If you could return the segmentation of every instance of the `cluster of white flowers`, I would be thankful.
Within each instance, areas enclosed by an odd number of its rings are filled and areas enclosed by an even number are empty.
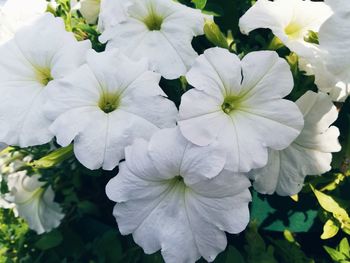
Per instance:
[[[107,183],[106,192],[108,197],[116,203],[113,213],[122,234],[132,234],[136,243],[148,254],[160,250],[166,262],[194,262],[201,257],[211,262],[227,246],[225,232],[236,234],[244,230],[249,221],[250,179],[258,192],[266,194],[294,195],[301,190],[306,175],[318,175],[330,170],[332,153],[340,150],[338,129],[331,125],[337,118],[338,113],[331,99],[343,100],[348,96],[350,79],[349,68],[350,22],[347,18],[350,8],[344,10],[345,0],[335,0],[324,3],[299,0],[259,0],[240,20],[240,30],[247,34],[256,28],[268,28],[292,51],[300,57],[300,67],[309,74],[315,74],[319,92],[307,92],[295,103],[284,98],[293,90],[293,78],[288,63],[274,51],[260,51],[249,53],[241,59],[224,48],[210,48],[199,56],[190,44],[194,36],[202,35],[205,22],[210,16],[171,0],[103,0],[71,1],[91,25],[97,22],[101,32],[100,41],[106,44],[106,51],[98,53],[93,50],[89,41],[77,41],[72,33],[66,31],[63,20],[45,12],[46,0],[26,0],[27,5],[17,4],[18,0],[9,0],[0,11],[0,141],[10,145],[24,147],[45,144],[55,138],[62,147],[73,143],[75,156],[86,168],[112,170],[119,165],[119,174]],[[39,233],[49,230],[58,225],[62,215],[51,188],[43,188],[38,176],[27,177],[22,171],[7,177],[10,194],[19,214]],[[183,75],[193,88],[182,95],[179,111],[159,86],[160,78],[175,79]],[[311,31],[319,34],[319,44],[304,41]]]

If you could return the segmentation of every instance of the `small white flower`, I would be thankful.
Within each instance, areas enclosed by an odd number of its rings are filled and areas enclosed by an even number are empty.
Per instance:
[[[80,11],[83,16],[89,24],[93,24],[96,23],[97,20],[99,15],[100,9],[101,0],[82,0],[80,1],[81,5]]]
[[[177,110],[173,102],[167,99],[159,86],[160,75],[148,70],[148,63],[144,60],[136,62],[129,59],[116,49],[101,53],[97,53],[93,51],[88,52],[86,64],[58,83],[57,87],[52,87],[48,90],[49,98],[47,105],[47,116],[55,120],[50,129],[56,135],[58,143],[63,146],[68,146],[74,139],[74,151],[77,158],[82,164],[91,169],[96,169],[102,167],[107,170],[112,170],[124,156],[124,149],[127,145],[132,143],[134,139],[139,137],[147,139],[160,128],[175,126],[176,122]]]
[[[54,202],[54,193],[51,187],[43,188],[44,183],[39,181],[39,175],[27,176],[25,171],[21,171],[8,176],[8,186],[10,193],[7,199],[12,201],[15,205],[19,216],[27,221],[30,228],[34,230],[39,234],[46,232],[48,232],[59,225],[64,216],[59,205]]]
[[[0,91],[1,95],[0,102],[0,141],[12,145],[18,145],[22,147],[37,145],[49,142],[54,135],[48,129],[51,123],[45,116],[43,112],[43,106],[47,97],[46,93],[48,89],[52,88],[56,85],[56,81],[68,74],[79,66],[84,63],[86,51],[90,48],[90,42],[77,42],[72,34],[65,31],[63,20],[60,18],[55,18],[48,12],[29,26],[25,26],[16,33],[13,39],[0,46]]]
[[[1,6],[0,11],[0,44],[12,38],[15,32],[23,26],[31,23],[35,19],[45,12],[47,7],[47,2],[44,0],[9,0],[5,2],[1,2],[3,6]]]
[[[91,24],[95,24],[97,21],[100,12],[100,8],[101,0],[80,0],[79,2],[76,0],[71,0],[70,2],[72,11],[73,10],[79,10],[84,18],[86,19],[87,23]]]
[[[168,79],[175,79],[185,74],[198,55],[192,47],[191,42],[194,36],[203,34],[203,29],[205,20],[200,11],[185,6],[174,1],[166,0],[147,0],[143,1],[135,0],[106,0],[102,2],[100,18],[100,27],[103,32],[100,38],[101,42],[107,42],[107,48],[117,47],[130,57],[136,59],[147,57],[150,61],[153,70],[160,73],[164,77]]]
[[[314,46],[303,39],[308,35],[309,31],[317,32],[322,24],[332,13],[331,9],[323,2],[314,2],[306,0],[277,0],[273,1],[263,0],[259,0],[240,18],[239,25],[243,34],[248,34],[253,30],[260,28],[267,28],[272,30],[273,34],[279,38],[291,51],[293,51],[299,55],[308,55]]]
[[[248,204],[251,200],[249,189],[250,183],[245,175],[235,174],[223,169],[225,161],[225,151],[214,146],[200,147],[193,145],[182,136],[177,128],[158,131],[152,138],[149,143],[143,140],[136,140],[134,144],[126,148],[126,161],[120,164],[119,174],[108,182],[106,192],[109,198],[117,203],[114,208],[113,213],[116,218],[120,232],[124,235],[132,233],[135,241],[148,255],[160,250],[166,263],[181,263],[194,262],[202,256],[209,262],[213,261],[219,252],[224,250],[227,244],[225,231],[236,234],[244,230],[249,221],[249,213]]]
[[[253,52],[245,56],[242,61],[235,55],[224,49],[213,48],[207,50],[197,60],[186,76],[187,80],[194,88],[185,93],[182,97],[180,108],[179,125],[184,136],[193,143],[202,146],[207,145],[218,139],[229,153],[227,168],[235,171],[246,172],[252,169],[264,166],[267,162],[267,147],[279,150],[286,148],[299,134],[303,126],[303,118],[298,108],[293,102],[281,99],[289,94],[293,87],[293,81],[289,66],[286,61],[278,57],[276,52],[267,51]]]
[[[301,133],[295,141],[287,148],[281,151],[270,150],[268,164],[263,168],[251,171],[250,176],[255,179],[254,188],[259,192],[265,194],[271,194],[276,192],[280,195],[292,195],[296,194],[302,189],[305,177],[308,175],[319,175],[325,173],[331,169],[332,152],[340,151],[341,147],[338,141],[339,131],[335,126],[328,127],[337,119],[338,113],[336,108],[327,94],[308,91],[296,102],[303,114],[305,119],[305,125]]]

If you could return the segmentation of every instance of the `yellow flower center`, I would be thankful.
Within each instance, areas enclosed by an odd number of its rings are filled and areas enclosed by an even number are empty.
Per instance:
[[[302,38],[303,30],[302,31],[303,27],[301,25],[295,22],[292,22],[285,28],[285,32],[287,36],[291,39],[295,39]]]
[[[239,102],[238,97],[234,96],[227,96],[224,100],[223,104],[221,106],[222,110],[227,114],[229,114],[239,107]]]
[[[103,93],[99,100],[98,105],[101,110],[108,114],[108,113],[112,112],[118,108],[120,104],[120,98],[118,94],[114,93],[110,93],[106,92],[108,93]]]
[[[37,67],[36,69],[35,67],[36,80],[44,86],[46,86],[49,82],[53,80],[53,78],[51,74],[51,70],[48,68],[43,68]]]
[[[163,22],[163,18],[155,13],[153,10],[151,10],[149,15],[143,20],[144,23],[150,31],[159,31],[161,28]]]

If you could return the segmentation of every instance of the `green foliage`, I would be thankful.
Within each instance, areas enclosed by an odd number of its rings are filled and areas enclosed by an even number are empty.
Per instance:
[[[340,242],[338,246],[334,249],[330,247],[326,246],[324,246],[324,248],[330,256],[334,262],[345,263],[349,263],[350,261],[350,248],[349,243],[347,238],[343,238]]]

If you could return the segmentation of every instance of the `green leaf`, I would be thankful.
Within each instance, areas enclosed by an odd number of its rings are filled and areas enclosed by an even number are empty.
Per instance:
[[[208,20],[210,19],[206,20],[204,27],[204,32],[206,37],[210,42],[216,46],[228,49],[229,48],[227,40],[225,36],[221,31],[218,25],[212,20]]]
[[[245,237],[247,242],[247,246],[246,244],[245,249],[247,256],[247,262],[250,263],[279,263],[275,260],[274,255],[274,248],[271,246],[266,247],[266,245],[263,239],[258,232],[257,226],[254,222],[250,224],[250,226],[246,229],[245,233]]]
[[[122,246],[120,241],[118,237],[117,231],[113,230],[110,230],[105,233],[100,239],[96,239],[93,244],[93,250],[100,260],[103,258],[105,261],[103,262],[119,262],[119,261],[122,257]]]
[[[334,249],[327,246],[324,246],[324,248],[326,251],[334,261],[339,262],[341,260],[346,260],[346,258],[344,254]]]
[[[196,8],[198,9],[202,9],[206,6],[207,0],[191,0],[192,3],[194,3]]]
[[[286,240],[274,240],[270,239],[273,244],[274,244],[275,248],[275,254],[278,256],[279,262],[288,263],[314,263],[314,261],[306,256],[299,246]]]
[[[340,243],[339,246],[339,251],[345,255],[346,255],[347,258],[350,259],[350,248],[349,243],[347,239],[348,238],[343,238]]]
[[[328,212],[332,213],[334,218],[336,218],[340,224],[343,231],[348,232],[350,232],[350,218],[346,210],[340,206],[336,200],[332,197],[321,192],[315,189],[311,186],[311,188],[316,196],[318,201],[322,208]]]
[[[323,232],[321,236],[321,239],[328,239],[333,237],[338,233],[339,229],[339,227],[333,220],[329,219],[330,220],[327,220],[323,228]]]
[[[239,251],[234,247],[233,246],[229,246],[226,256],[226,258],[225,263],[233,263],[231,262],[238,263],[245,263],[245,261],[243,257]]]
[[[47,250],[56,247],[61,244],[62,240],[63,242],[63,237],[61,233],[57,230],[54,230],[46,234],[43,234],[41,238],[34,244],[36,248],[43,250]]]

